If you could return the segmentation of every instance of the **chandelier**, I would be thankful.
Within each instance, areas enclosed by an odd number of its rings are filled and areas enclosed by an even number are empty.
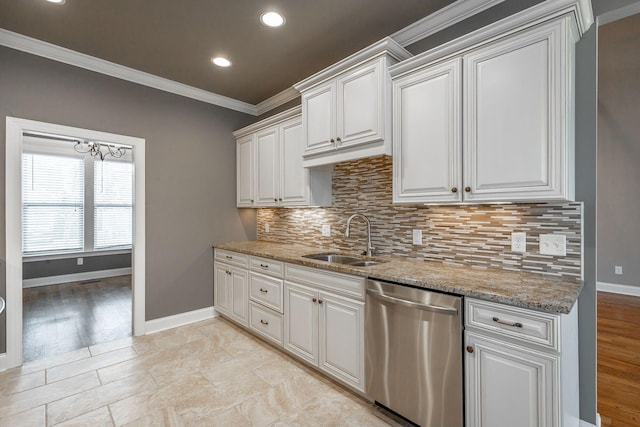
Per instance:
[[[98,157],[103,162],[108,155],[114,158],[121,158],[125,153],[125,148],[122,147],[95,141],[82,141],[78,140],[74,147],[75,151],[84,154],[89,154],[93,157]]]

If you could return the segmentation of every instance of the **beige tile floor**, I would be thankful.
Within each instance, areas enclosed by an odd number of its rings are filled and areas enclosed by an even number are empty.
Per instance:
[[[387,426],[393,422],[380,414],[371,404],[302,364],[224,320],[217,318],[147,336],[122,339],[27,363],[21,367],[0,373],[0,426],[235,426]]]

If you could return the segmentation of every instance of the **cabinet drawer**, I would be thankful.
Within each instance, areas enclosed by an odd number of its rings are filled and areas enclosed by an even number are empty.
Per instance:
[[[242,267],[248,267],[248,262],[249,256],[244,254],[239,253],[220,249],[215,249],[215,259],[220,261],[224,261],[226,263],[231,264]]]
[[[283,276],[284,263],[277,261],[269,259],[252,256],[250,258],[250,269],[267,275],[271,275],[277,277],[282,278]]]
[[[283,282],[282,280],[251,272],[250,277],[250,299],[260,303],[272,309],[282,313],[283,297],[282,288],[283,290]]]
[[[316,287],[363,299],[364,297],[364,286],[365,278],[337,273],[324,270],[306,267],[290,264],[285,264],[285,277],[287,281],[291,281]]]
[[[250,320],[249,327],[258,334],[282,346],[283,325],[282,320],[282,315],[252,302],[251,302],[249,307],[250,311]]]
[[[503,337],[510,337],[528,343],[535,343],[554,350],[559,351],[558,337],[559,317],[556,315],[484,301],[472,299],[466,299],[465,323],[467,327],[476,328],[494,333]]]

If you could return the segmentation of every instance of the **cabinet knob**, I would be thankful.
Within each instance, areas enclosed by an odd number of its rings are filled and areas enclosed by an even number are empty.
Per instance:
[[[254,201],[252,198],[250,201],[253,205]]]
[[[457,191],[458,191],[456,187],[452,187],[451,190],[452,193],[457,193]]]
[[[274,201],[276,202],[279,200],[276,198],[274,198]]]
[[[468,346],[467,345],[466,350],[469,353],[473,353],[474,351],[473,347],[472,346]]]
[[[323,300],[319,299],[318,302],[319,304],[323,304]]]
[[[279,198],[278,201],[282,202],[282,198]]]
[[[317,302],[317,299],[316,298],[312,298],[312,302],[315,302],[313,303]]]
[[[339,137],[337,137],[336,140],[337,142],[341,142],[341,138]]]
[[[471,192],[471,187],[467,186],[466,186],[464,190],[466,191],[464,192]]]
[[[330,140],[331,143],[335,143],[335,141],[332,137]]]

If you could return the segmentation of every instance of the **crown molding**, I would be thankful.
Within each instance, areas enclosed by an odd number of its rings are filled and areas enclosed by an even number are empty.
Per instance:
[[[347,57],[332,65],[293,85],[295,89],[301,92],[310,88],[337,75],[355,67],[366,61],[386,55],[398,61],[402,61],[412,57],[411,53],[406,50],[390,37],[386,37],[381,40]]]
[[[284,121],[296,117],[301,117],[302,109],[301,105],[298,105],[289,109],[242,128],[237,130],[233,132],[234,137],[239,138],[248,134],[253,133],[261,129]]]
[[[256,106],[231,98],[200,89],[161,77],[97,58],[3,29],[0,29],[0,45],[85,69],[167,92],[252,115],[258,115]]]
[[[480,44],[555,18],[565,16],[571,18],[580,37],[594,23],[590,0],[554,0],[543,2],[455,39],[419,54],[409,59],[389,67],[390,76],[396,77],[414,70],[420,67],[428,66],[435,61],[440,61],[452,55],[457,55]]]
[[[506,0],[459,0],[413,23],[389,36],[404,47],[416,42],[440,31],[494,6]]]
[[[610,11],[598,16],[597,21],[598,26],[607,24],[636,14],[640,13],[640,2],[636,2],[621,8]]]
[[[291,87],[255,105],[256,109],[257,115],[261,115],[300,96],[300,94],[295,88]]]

